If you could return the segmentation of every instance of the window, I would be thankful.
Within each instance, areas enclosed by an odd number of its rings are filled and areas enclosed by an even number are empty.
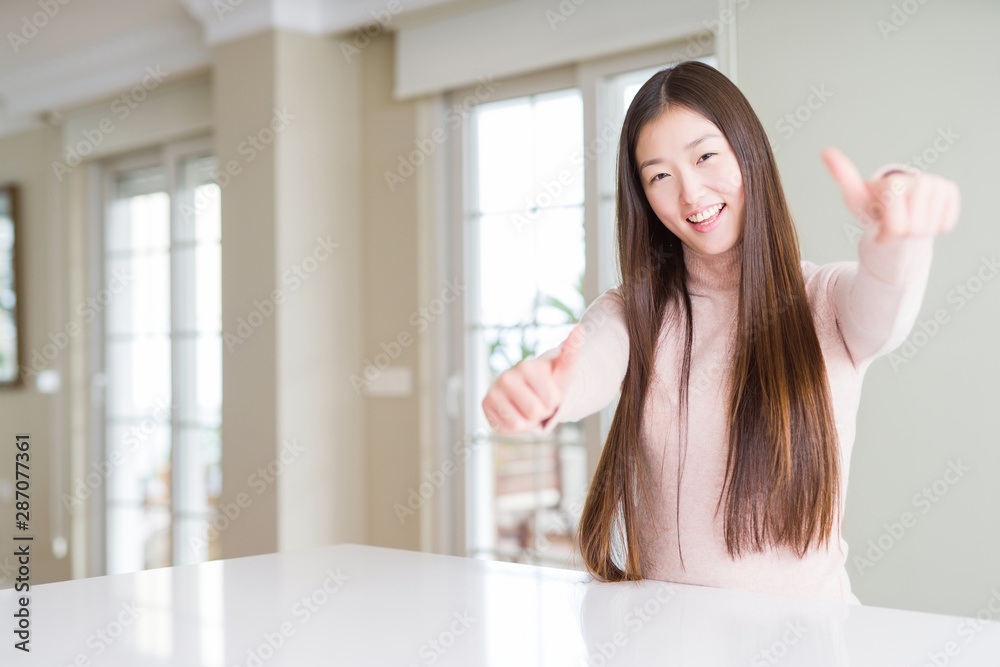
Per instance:
[[[484,104],[473,115],[475,200],[466,223],[478,288],[478,308],[469,327],[469,343],[475,357],[476,396],[482,396],[499,374],[520,362],[560,343],[582,314],[584,305],[583,153],[582,98],[578,88]],[[564,538],[566,530],[557,531],[552,544],[542,545],[530,536],[549,523],[572,524],[575,520],[568,501],[579,495],[585,472],[585,456],[578,433],[574,436],[562,431],[557,439],[491,435],[487,446],[473,448],[474,510],[473,554],[520,561],[528,551],[541,560],[566,561],[571,546]],[[475,428],[480,434],[489,426],[481,410],[477,410]]]
[[[110,295],[103,313],[105,403],[102,409],[104,462],[116,469],[106,479],[106,568],[108,574],[199,562],[220,556],[208,525],[221,493],[221,249],[219,189],[211,177],[215,162],[205,141],[169,146],[151,155],[108,164],[105,186],[106,206],[103,230],[103,293]]]
[[[467,461],[464,516],[467,554],[474,557],[580,568],[579,555],[573,553],[573,539],[594,469],[616,406],[615,402],[577,424],[562,424],[550,436],[501,436],[491,431],[481,409],[481,399],[500,373],[563,342],[592,299],[619,282],[615,236],[615,190],[618,135],[628,106],[641,84],[669,63],[658,50],[626,57],[554,72],[546,89],[544,74],[521,86],[534,91],[478,104],[470,115],[460,167],[463,220],[462,263],[470,291],[465,314],[466,435],[472,454]],[[717,67],[713,55],[698,59]],[[517,90],[518,81],[506,87]]]

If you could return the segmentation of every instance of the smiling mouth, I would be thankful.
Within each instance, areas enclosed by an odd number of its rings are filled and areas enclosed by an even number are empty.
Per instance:
[[[706,226],[714,222],[725,208],[727,204],[723,203],[710,217],[704,219],[697,222],[690,219],[686,219],[687,222],[696,226]]]

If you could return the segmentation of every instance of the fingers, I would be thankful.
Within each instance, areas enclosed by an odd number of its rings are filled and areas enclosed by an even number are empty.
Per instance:
[[[960,194],[958,186],[955,182],[938,177],[935,181],[934,195],[932,200],[928,205],[930,219],[928,223],[928,235],[935,235],[950,232],[956,224],[958,218]]]
[[[897,174],[881,177],[873,187],[877,190],[876,195],[881,204],[881,220],[876,242],[885,242],[894,238],[906,236],[921,235],[919,230],[927,224],[931,190],[927,187],[927,183],[921,180],[923,175]]]
[[[491,427],[498,433],[504,435],[512,434],[525,430],[528,424],[524,416],[512,402],[508,396],[492,387],[483,402],[483,410]]]
[[[960,193],[957,184],[952,181],[938,177],[934,184],[933,197],[928,204],[928,212],[927,235],[932,236],[949,232],[953,229],[957,222],[958,214]]]
[[[939,196],[934,198],[931,204],[932,208],[929,212],[929,222],[928,220],[929,229],[923,236],[932,237],[946,232],[945,221],[950,203],[948,198],[943,196]]]
[[[483,409],[492,427],[500,434],[512,434],[531,430],[538,426],[541,421],[553,414],[558,405],[557,391],[547,369],[548,361],[526,360],[517,366],[503,373],[488,393],[483,402]],[[543,400],[528,381],[529,375],[547,398]]]
[[[892,239],[907,237],[932,237],[952,230],[957,222],[959,190],[954,182],[932,174],[920,173],[912,176],[887,176],[885,182],[879,182],[877,196],[883,203],[882,222],[875,242],[885,242]]]
[[[913,228],[915,235],[926,237],[936,235],[942,231],[942,218],[946,202],[946,195],[943,186],[943,179],[922,175],[914,185],[911,198],[910,207],[914,219]]]
[[[543,418],[552,414],[558,407],[562,398],[562,393],[555,381],[554,375],[544,362],[532,364],[530,360],[518,365],[527,386],[534,394],[538,401],[540,401],[545,412]]]
[[[902,237],[930,237],[953,230],[958,221],[960,205],[958,185],[944,178],[920,171],[887,174],[871,182],[866,182],[851,160],[836,148],[829,147],[820,154],[843,193],[845,202],[852,214],[859,218],[863,226],[872,219],[877,226],[875,238],[876,244]]]
[[[484,402],[483,409],[491,428],[499,435],[509,435],[523,432],[527,428],[526,423],[519,415],[517,411],[504,396],[489,403]]]
[[[526,431],[539,432],[541,422],[553,415],[561,403],[586,338],[585,330],[581,322],[575,326],[561,346],[558,357],[541,359],[527,359],[502,374],[488,392],[482,403],[483,410],[491,426],[500,434],[512,434]]]
[[[841,189],[846,205],[853,215],[859,216],[866,211],[872,200],[872,194],[857,168],[851,160],[838,149],[830,147],[821,152],[821,156],[833,177]]]

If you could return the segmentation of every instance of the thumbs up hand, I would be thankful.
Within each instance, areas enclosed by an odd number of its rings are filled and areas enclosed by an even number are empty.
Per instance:
[[[482,403],[483,410],[491,426],[500,434],[505,435],[531,431],[541,432],[541,423],[553,415],[557,411],[565,396],[581,349],[585,339],[585,330],[579,323],[571,332],[560,348],[560,355],[554,358],[534,358],[525,360],[503,373],[489,390]]]
[[[874,224],[877,229],[876,243],[882,243],[895,238],[910,237],[932,237],[952,230],[958,221],[960,209],[960,192],[956,183],[940,176],[923,172],[890,172],[879,178],[865,181],[852,161],[838,149],[830,147],[821,152],[821,156],[842,191],[847,208],[861,221],[863,227]]]

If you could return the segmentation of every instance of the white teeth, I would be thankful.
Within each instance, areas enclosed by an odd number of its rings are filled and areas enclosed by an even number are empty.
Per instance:
[[[717,204],[700,214],[687,219],[688,221],[697,223],[712,217],[723,207],[723,204]]]

